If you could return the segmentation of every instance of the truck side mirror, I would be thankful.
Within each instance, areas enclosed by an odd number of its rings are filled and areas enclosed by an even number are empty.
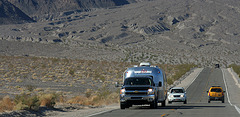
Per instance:
[[[160,80],[159,84],[159,87],[162,87],[162,82]]]

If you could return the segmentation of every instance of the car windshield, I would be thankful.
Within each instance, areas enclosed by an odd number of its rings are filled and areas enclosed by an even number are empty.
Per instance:
[[[212,87],[211,92],[221,92],[223,91],[219,88],[213,88]]]
[[[127,78],[126,80],[125,78],[124,85],[152,85],[153,84],[151,79],[149,78]]]
[[[173,89],[172,88],[171,93],[184,93],[182,89]]]

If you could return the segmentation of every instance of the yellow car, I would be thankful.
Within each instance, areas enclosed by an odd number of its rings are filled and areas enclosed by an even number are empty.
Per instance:
[[[210,87],[211,88],[207,91],[208,95],[208,103],[210,103],[212,101],[222,101],[223,104],[224,102],[224,96],[225,90],[224,92],[221,86],[214,86]]]

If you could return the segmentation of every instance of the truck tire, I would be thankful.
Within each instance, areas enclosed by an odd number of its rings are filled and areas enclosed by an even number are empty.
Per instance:
[[[161,106],[164,107],[166,106],[166,101],[165,100],[161,102]]]
[[[187,104],[187,100],[186,101],[185,99],[184,104]]]
[[[154,109],[157,108],[157,104],[158,104],[156,100],[155,100],[150,104],[150,108]]]
[[[126,104],[124,103],[120,103],[120,109],[125,109],[126,108]]]
[[[125,104],[125,108],[129,108],[132,107],[132,104],[128,103],[129,104]]]

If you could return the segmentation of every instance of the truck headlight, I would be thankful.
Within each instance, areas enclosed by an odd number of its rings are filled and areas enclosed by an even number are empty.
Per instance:
[[[184,97],[184,95],[180,95],[180,97]]]
[[[121,89],[120,92],[120,94],[125,94],[126,89],[125,91],[125,89]]]
[[[154,90],[151,88],[148,89],[148,94],[154,94]]]

